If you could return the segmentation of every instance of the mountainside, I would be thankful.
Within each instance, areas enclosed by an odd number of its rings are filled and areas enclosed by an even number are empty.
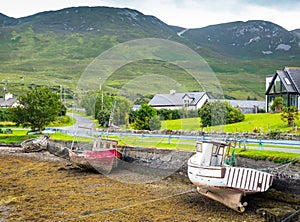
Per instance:
[[[2,26],[6,26],[13,25],[17,23],[17,19],[9,17],[1,13],[0,14],[0,27]]]
[[[106,34],[123,35],[130,37],[142,37],[146,34],[149,35],[151,31],[153,37],[156,36],[160,37],[165,36],[174,35],[174,31],[167,25],[155,17],[145,15],[135,10],[124,8],[125,9],[104,7],[74,7],[56,11],[52,11],[40,13],[30,16],[24,18],[18,19],[20,24],[29,24],[33,26],[35,30],[39,32],[44,31],[64,31],[76,33],[100,35]]]
[[[75,7],[55,11],[43,12],[30,16],[17,19],[0,14],[0,59],[1,77],[8,82],[8,88],[15,94],[20,94],[22,90],[40,85],[61,85],[70,92],[74,89],[81,74],[89,64],[99,55],[106,50],[120,43],[135,39],[146,38],[159,38],[172,40],[186,45],[195,51],[207,61],[215,73],[221,84],[226,97],[242,99],[251,98],[264,99],[265,76],[284,66],[300,66],[299,62],[300,56],[299,36],[300,30],[290,32],[275,24],[263,21],[236,22],[195,29],[187,29],[168,25],[153,16],[145,15],[135,10],[125,8],[93,7]],[[194,88],[193,79],[183,78],[182,71],[175,70],[174,66],[168,65],[163,62],[147,61],[140,61],[118,70],[115,79],[111,79],[108,88],[121,88],[129,79],[129,75],[133,78],[144,75],[145,72],[164,74],[177,80],[183,81],[189,91],[202,90]],[[72,98],[71,92],[67,97]],[[0,96],[4,95],[0,90]]]
[[[206,46],[226,56],[250,58],[266,58],[270,57],[297,56],[299,59],[300,51],[300,39],[296,31],[290,32],[283,28],[273,23],[264,21],[256,20],[257,21],[235,22],[209,26],[204,28],[194,29],[190,29],[183,32],[181,36],[193,42],[199,46]]]
[[[292,30],[292,33],[298,36],[299,39],[300,37],[300,29],[295,29],[297,30]]]

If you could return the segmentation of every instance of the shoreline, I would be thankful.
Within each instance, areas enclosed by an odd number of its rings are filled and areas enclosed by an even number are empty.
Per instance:
[[[263,222],[264,218],[255,211],[262,208],[283,208],[296,209],[296,205],[286,203],[282,201],[272,200],[263,195],[250,195],[245,197],[249,204],[244,214],[239,214],[219,203],[199,195],[193,185],[174,177],[169,177],[162,180],[149,183],[125,183],[92,171],[86,171],[72,165],[68,161],[52,155],[48,151],[35,153],[22,153],[20,148],[9,148],[0,149],[0,172],[2,179],[0,183],[0,217],[4,221],[23,221],[29,219],[39,221],[43,220],[54,221],[126,221],[203,221],[207,220],[224,221],[254,221]],[[122,173],[117,170],[114,174]]]

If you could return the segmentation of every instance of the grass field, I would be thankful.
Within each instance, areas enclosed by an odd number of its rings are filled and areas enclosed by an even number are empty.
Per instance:
[[[255,129],[263,133],[267,133],[270,131],[279,130],[282,132],[288,132],[294,129],[292,127],[288,127],[286,123],[282,121],[278,113],[273,114],[269,113],[260,113],[256,114],[245,114],[245,120],[242,122],[220,126],[206,127],[203,129],[207,132],[254,132]],[[200,126],[200,118],[187,118],[189,119],[168,120],[162,122],[162,129],[177,130],[185,130],[189,131],[196,130],[203,130]],[[296,126],[300,124],[300,120],[296,120]]]

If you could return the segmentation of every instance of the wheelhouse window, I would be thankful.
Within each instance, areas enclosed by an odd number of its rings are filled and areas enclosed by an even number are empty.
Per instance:
[[[223,156],[225,148],[223,145],[219,147],[218,155],[219,155]]]
[[[214,144],[212,150],[212,152],[215,156],[217,154],[218,150],[218,145]]]
[[[196,146],[196,151],[198,152],[202,152],[202,143],[197,143]]]

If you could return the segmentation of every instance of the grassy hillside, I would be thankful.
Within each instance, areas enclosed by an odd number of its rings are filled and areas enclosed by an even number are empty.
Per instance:
[[[299,66],[299,58],[291,56],[263,58],[242,58],[225,56],[209,45],[198,46],[198,42],[179,37],[177,33],[181,28],[169,26],[153,16],[144,15],[136,10],[101,7],[79,7],[41,13],[16,20],[0,14],[0,60],[1,76],[0,89],[6,84],[9,92],[18,95],[29,89],[33,88],[39,85],[47,85],[59,90],[61,85],[65,96],[71,101],[79,78],[89,64],[99,55],[112,47],[129,40],[144,38],[159,38],[172,40],[185,44],[196,52],[206,60],[217,76],[227,98],[245,99],[249,98],[264,99],[265,85],[265,76],[274,73],[276,69],[281,69],[285,66]],[[149,74],[158,74],[174,79],[184,86],[180,89],[187,91],[200,91],[199,87],[195,84],[195,80],[188,75],[181,68],[167,62],[166,61],[135,61],[117,70],[105,84],[105,90],[115,91],[121,88],[132,79]],[[161,90],[169,91],[173,85],[167,85],[164,80],[157,80],[152,82],[153,86],[160,86]],[[4,91],[0,90],[0,97],[3,96]],[[149,91],[151,91],[151,87],[148,83]]]
[[[287,123],[284,123],[280,118],[280,114],[260,113],[258,114],[245,114],[245,120],[239,123],[229,124],[222,126],[206,127],[205,130],[207,132],[221,132],[219,131],[228,132],[252,132],[257,129],[264,133],[268,133],[270,131],[279,130],[282,132],[289,132],[293,127],[287,127]],[[163,121],[162,126],[163,129],[178,130],[203,130],[200,127],[200,118],[189,118],[187,119],[171,120]],[[296,120],[296,125],[300,126],[300,120]]]

